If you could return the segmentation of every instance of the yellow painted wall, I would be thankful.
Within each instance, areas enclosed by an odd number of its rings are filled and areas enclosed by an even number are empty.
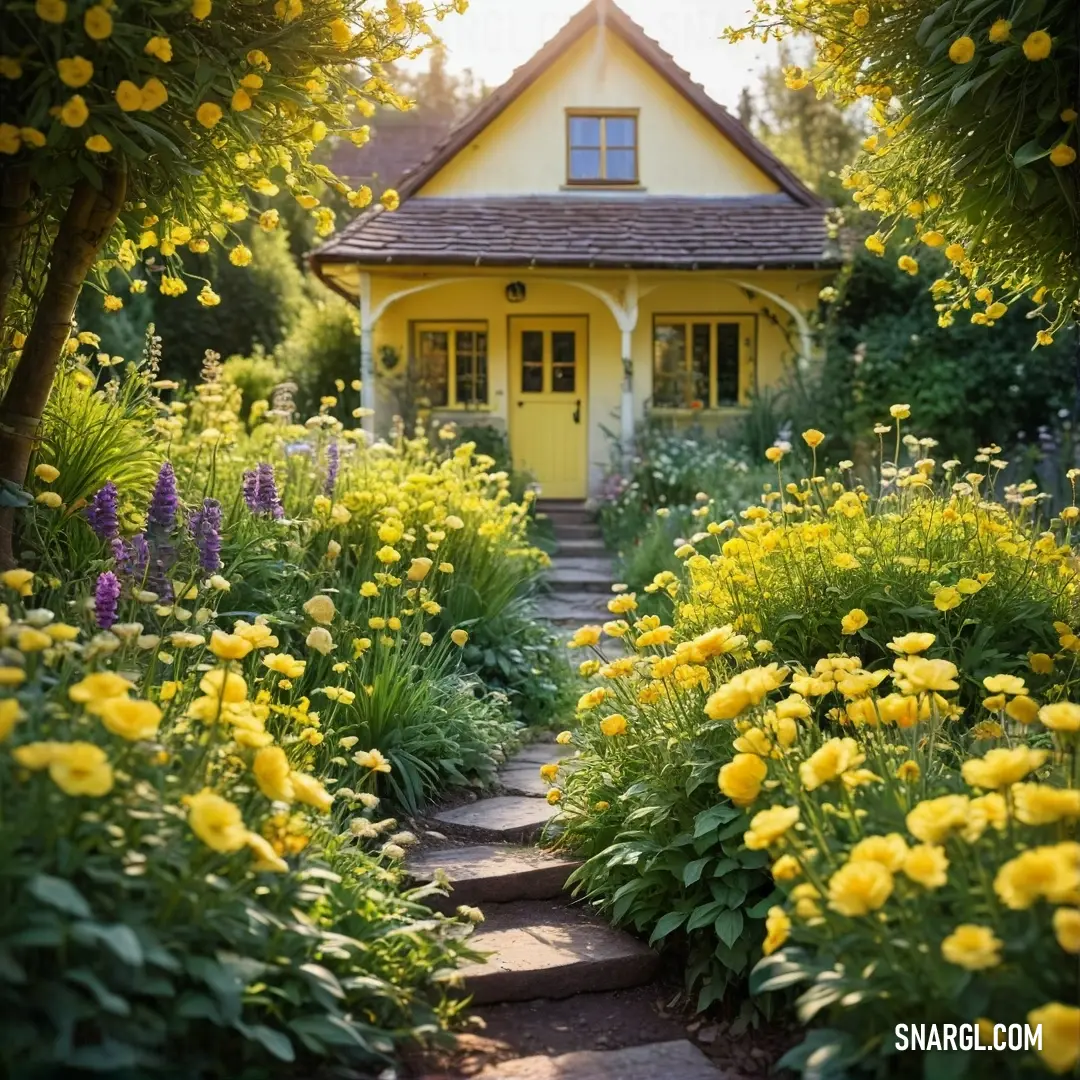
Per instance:
[[[462,196],[554,194],[566,183],[566,108],[639,108],[639,167],[641,183],[649,194],[743,196],[778,192],[777,184],[753,164],[665,80],[610,31],[593,28],[419,191],[418,196]],[[723,63],[723,47],[718,45],[717,61]]]
[[[610,455],[610,444],[602,429],[618,432],[621,397],[620,337],[613,316],[600,299],[561,280],[508,272],[463,274],[459,281],[418,292],[392,304],[377,325],[374,337],[376,359],[383,344],[392,346],[407,358],[410,349],[409,321],[486,320],[489,334],[489,411],[439,412],[462,423],[490,422],[504,429],[512,419],[514,403],[509,399],[507,317],[535,315],[583,315],[589,319],[588,418],[590,489],[595,491]],[[725,274],[701,273],[639,275],[642,296],[638,325],[632,337],[635,412],[639,419],[645,414],[652,390],[652,317],[676,314],[758,314],[757,367],[759,388],[777,384],[792,356],[784,331],[764,314],[769,308],[788,325],[788,317],[761,295],[751,300],[740,286],[724,281]],[[739,274],[739,278],[781,295],[803,310],[812,309],[826,273],[789,271]],[[373,298],[376,303],[384,296],[418,284],[425,276],[402,269],[396,277],[373,275]],[[385,429],[396,408],[382,380],[378,384],[379,428]],[[624,276],[595,274],[576,277],[617,293],[625,283]],[[526,301],[510,304],[505,297],[505,285],[516,278],[527,283]]]

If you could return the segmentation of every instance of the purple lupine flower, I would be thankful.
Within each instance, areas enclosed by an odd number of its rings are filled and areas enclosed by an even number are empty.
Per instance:
[[[281,518],[284,514],[276,484],[273,465],[263,462],[258,466],[258,502],[261,512],[269,514],[276,519]]]
[[[324,494],[329,498],[333,495],[340,464],[340,451],[337,441],[331,441],[327,449],[326,460],[326,476],[324,484]]]
[[[103,540],[112,541],[118,538],[119,533],[118,512],[118,491],[113,481],[109,481],[93,495],[85,511],[85,516],[95,534]]]
[[[99,575],[96,583],[94,599],[94,608],[95,620],[99,628],[107,631],[117,620],[118,606],[121,590],[119,579],[110,571],[105,571]]]
[[[175,527],[179,501],[174,470],[170,462],[166,460],[162,465],[157,478],[147,516],[148,525],[165,533],[171,533]]]
[[[248,508],[253,513],[258,513],[258,473],[256,469],[247,469],[243,475],[243,485],[242,489],[243,497]]]
[[[189,525],[191,533],[199,551],[200,565],[204,570],[212,572],[221,568],[221,531],[222,516],[220,503],[212,498],[205,498],[201,508],[192,515]]]
[[[150,551],[148,542],[144,533],[139,533],[134,536],[126,549],[128,553],[127,559],[130,564],[130,572],[137,576],[141,576],[145,571],[150,561]]]

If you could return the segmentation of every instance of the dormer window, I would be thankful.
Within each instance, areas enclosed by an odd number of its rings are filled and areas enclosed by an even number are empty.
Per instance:
[[[568,184],[589,186],[636,185],[638,181],[637,122],[637,110],[573,110],[567,114],[568,168]]]

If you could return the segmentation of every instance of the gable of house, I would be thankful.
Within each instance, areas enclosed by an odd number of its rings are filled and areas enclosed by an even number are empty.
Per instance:
[[[636,116],[638,188],[651,195],[738,197],[777,194],[781,187],[622,36],[611,24],[601,20],[580,36],[529,85],[415,191],[414,197],[462,197],[552,195],[566,189],[568,178],[568,117],[573,114],[603,114],[614,111]]]

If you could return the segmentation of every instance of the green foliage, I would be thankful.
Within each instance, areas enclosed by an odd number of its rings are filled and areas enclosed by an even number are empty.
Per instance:
[[[286,373],[273,358],[257,348],[250,356],[233,355],[228,358],[223,365],[222,374],[226,382],[240,389],[241,393],[241,404],[239,412],[242,417],[248,417],[253,403],[257,401],[269,401],[274,387],[285,381]]]

